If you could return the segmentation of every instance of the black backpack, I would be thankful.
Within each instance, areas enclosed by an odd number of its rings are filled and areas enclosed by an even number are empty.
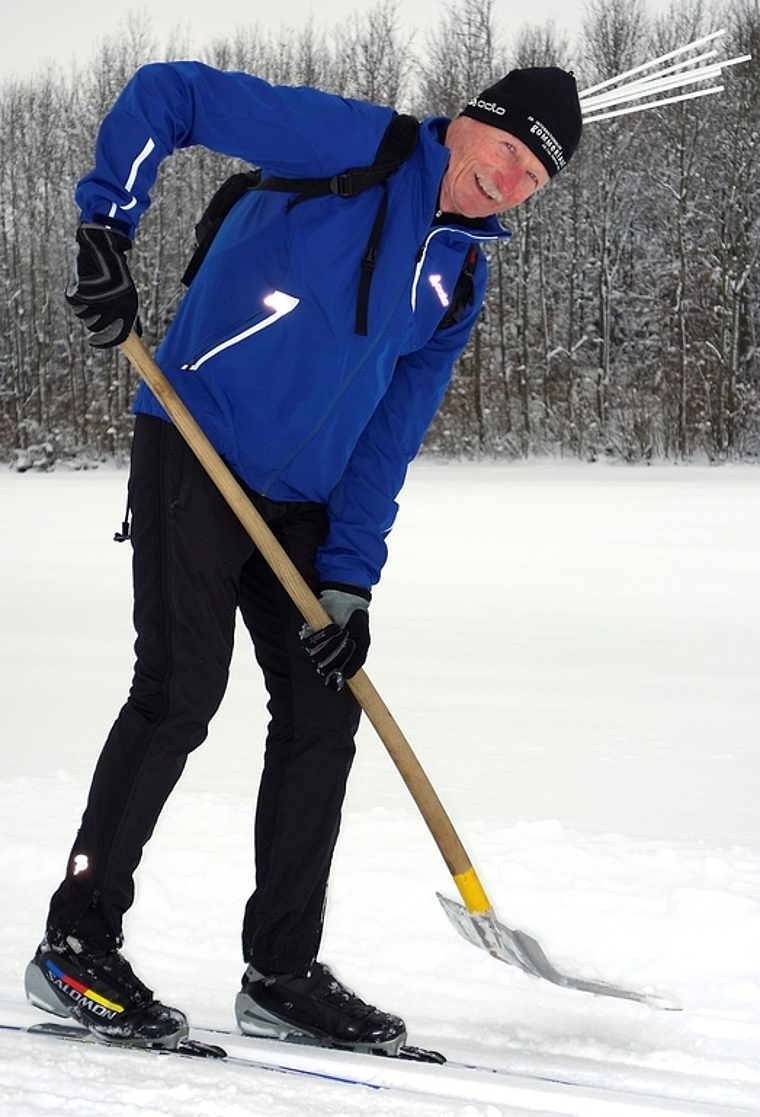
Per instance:
[[[356,334],[367,337],[369,294],[388,205],[387,181],[413,153],[418,143],[419,123],[413,116],[394,113],[381,141],[373,163],[367,166],[350,168],[335,176],[297,179],[273,176],[263,178],[260,168],[236,173],[223,182],[211,199],[195,228],[196,248],[182,276],[182,283],[189,288],[224,220],[236,202],[251,190],[266,190],[291,193],[295,195],[286,205],[286,214],[303,201],[332,194],[342,198],[352,198],[377,185],[384,186],[383,196],[361,259],[355,326]],[[468,252],[450,303],[439,325],[442,330],[457,323],[474,297],[473,277],[479,250],[473,245]]]

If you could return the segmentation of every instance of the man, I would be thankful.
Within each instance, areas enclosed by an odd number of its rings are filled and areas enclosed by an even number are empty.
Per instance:
[[[551,68],[514,71],[470,102],[458,119],[430,118],[421,123],[416,144],[385,181],[352,197],[318,194],[302,204],[289,192],[254,190],[237,202],[223,222],[157,354],[158,362],[323,604],[333,623],[318,633],[305,632],[296,610],[145,384],[138,390],[130,492],[134,557],[136,664],[132,687],[101,754],[64,881],[52,898],[44,939],[26,972],[27,996],[41,1008],[79,1020],[101,1039],[146,1046],[175,1046],[188,1030],[184,1014],[157,1001],[121,955],[123,915],[134,899],[133,879],[143,848],[191,750],[201,743],[225,690],[237,608],[243,616],[268,688],[270,719],[256,818],[256,889],[247,904],[242,932],[246,969],[235,1006],[242,1031],[259,1035],[299,1035],[354,1049],[396,1052],[406,1037],[403,1020],[364,1003],[317,961],[327,884],[360,713],[345,682],[362,666],[368,650],[370,591],[379,579],[400,488],[478,315],[485,292],[486,264],[478,244],[507,236],[494,216],[531,196],[566,165],[581,138],[581,116],[573,75]],[[198,144],[258,164],[269,177],[329,180],[350,167],[371,167],[394,114],[386,109],[302,88],[272,87],[260,79],[188,62],[145,66],[131,80],[101,125],[94,170],[79,182],[78,270],[66,297],[101,349],[122,342],[137,321],[138,299],[125,259],[161,160],[177,148]]]

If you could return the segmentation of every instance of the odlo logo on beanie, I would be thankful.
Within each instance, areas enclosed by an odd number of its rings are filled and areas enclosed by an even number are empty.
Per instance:
[[[506,113],[506,109],[495,102],[487,102],[474,97],[469,103],[470,106],[502,116]]]

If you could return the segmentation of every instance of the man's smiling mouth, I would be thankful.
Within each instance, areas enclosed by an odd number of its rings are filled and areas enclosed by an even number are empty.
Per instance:
[[[490,181],[484,178],[476,171],[475,176],[477,184],[482,194],[490,201],[499,205],[503,204],[504,199],[501,194]]]

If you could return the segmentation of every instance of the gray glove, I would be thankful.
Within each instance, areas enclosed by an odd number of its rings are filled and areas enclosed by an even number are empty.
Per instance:
[[[319,601],[333,622],[314,633],[308,625],[303,626],[300,635],[302,645],[311,659],[318,673],[324,677],[326,685],[332,689],[341,690],[346,678],[352,678],[364,664],[370,644],[369,621],[368,610],[371,598],[370,592],[364,588],[341,583],[329,583],[322,587],[319,596]]]

